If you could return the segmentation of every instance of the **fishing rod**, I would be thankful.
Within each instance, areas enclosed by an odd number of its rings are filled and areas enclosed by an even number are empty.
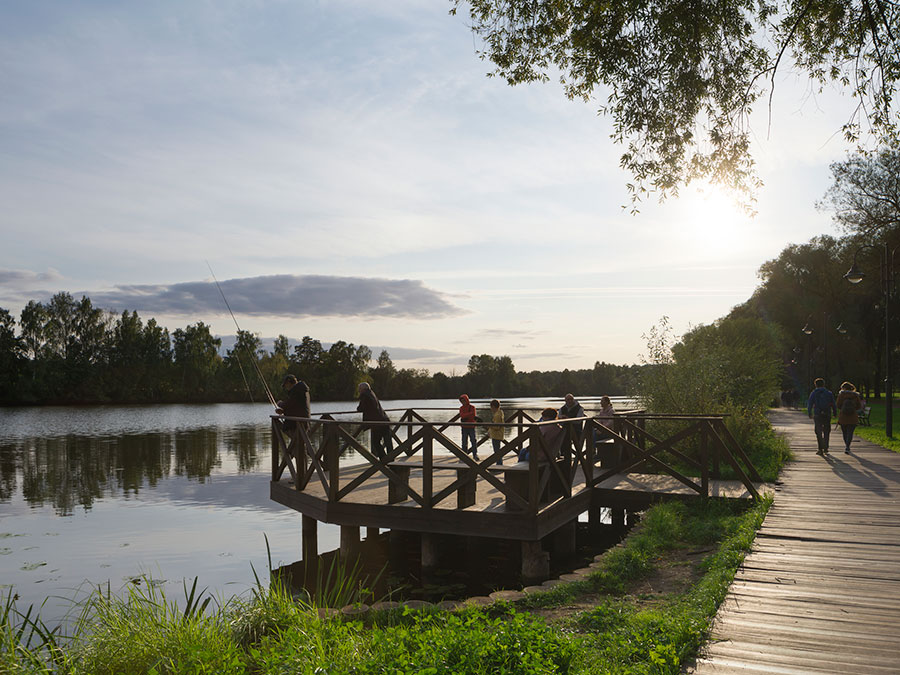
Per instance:
[[[271,404],[275,408],[279,408],[270,389],[260,369],[256,360],[255,355],[250,354],[246,345],[243,345],[245,351],[265,389],[268,398]],[[223,291],[208,261],[205,261],[223,300],[234,322],[239,334],[243,332],[239,325]],[[240,364],[239,358],[238,363],[243,377],[244,375],[243,369]],[[245,383],[250,391],[249,384],[244,376]]]

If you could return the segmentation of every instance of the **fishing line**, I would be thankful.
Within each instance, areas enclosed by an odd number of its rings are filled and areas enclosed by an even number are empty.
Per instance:
[[[268,398],[272,406],[276,408],[278,407],[273,395],[257,363],[254,355],[250,354],[246,346],[247,345],[243,345],[249,359],[253,365],[257,374],[265,389]],[[243,332],[239,325],[223,291],[208,261],[205,261],[223,300],[232,318],[239,333]],[[243,368],[241,367],[242,376],[243,374]],[[238,358],[238,363],[240,367],[240,361]]]

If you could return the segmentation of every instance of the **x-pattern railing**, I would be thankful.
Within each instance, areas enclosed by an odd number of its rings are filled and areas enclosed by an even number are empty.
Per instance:
[[[628,473],[641,466],[672,476],[701,495],[709,496],[709,476],[717,474],[719,460],[724,458],[752,496],[759,497],[753,481],[762,481],[720,416],[674,416],[648,415],[638,412],[617,415],[612,419],[588,418],[538,422],[523,409],[507,413],[503,426],[511,437],[503,440],[499,454],[491,450],[477,461],[447,434],[461,426],[458,414],[445,421],[429,421],[414,409],[407,409],[394,421],[361,423],[356,420],[337,420],[329,413],[317,419],[272,417],[273,456],[272,481],[280,481],[287,470],[295,490],[304,491],[315,477],[331,502],[342,501],[375,475],[381,476],[425,510],[438,506],[455,493],[481,480],[493,487],[517,508],[534,514],[569,496],[580,470],[587,485],[596,486],[614,475]],[[516,453],[529,447],[527,496],[513,490],[500,474],[513,468],[495,466],[498,459],[510,452]],[[387,425],[393,441],[393,449],[380,460],[360,438],[363,431]],[[349,450],[358,454],[365,461],[364,468],[342,486],[339,456]],[[646,430],[648,420],[679,421],[687,425],[663,439]],[[541,427],[560,423],[564,430],[559,448],[549,448]],[[435,472],[456,469],[457,477],[434,492]],[[596,465],[596,451],[614,446],[617,461]],[[415,490],[409,482],[409,467],[422,470],[422,490]],[[700,472],[699,481],[673,466],[662,454]],[[542,504],[541,497],[550,482],[558,486],[557,496]],[[700,452],[685,452],[676,445],[691,442]],[[476,439],[476,449],[485,445],[490,438],[486,432]],[[612,439],[612,443],[594,445],[597,436]],[[436,446],[447,451],[442,457],[434,455]],[[285,422],[293,422],[293,428],[285,431]]]

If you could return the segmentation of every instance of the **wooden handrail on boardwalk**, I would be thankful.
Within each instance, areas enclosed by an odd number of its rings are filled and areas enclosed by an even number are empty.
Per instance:
[[[638,410],[616,414],[612,420],[596,418],[563,419],[546,422],[535,421],[524,409],[508,412],[503,425],[510,437],[503,439],[500,454],[495,454],[486,432],[476,439],[476,447],[485,451],[477,461],[448,436],[449,431],[461,426],[457,415],[446,421],[428,421],[414,409],[406,409],[396,421],[362,422],[356,419],[335,419],[336,414],[325,414],[316,419],[272,416],[272,482],[279,482],[287,470],[294,490],[305,491],[313,479],[319,482],[329,502],[341,502],[375,475],[387,479],[391,503],[411,498],[420,509],[434,509],[452,495],[459,495],[458,509],[472,503],[461,495],[473,495],[478,480],[490,485],[506,498],[507,507],[534,515],[572,496],[572,488],[581,473],[587,486],[596,487],[616,475],[630,473],[637,468],[671,476],[702,496],[709,496],[710,477],[717,477],[720,460],[730,465],[752,497],[759,496],[753,481],[762,482],[758,474],[720,416],[650,415]],[[502,477],[506,471],[516,471],[524,481],[523,467],[495,467],[497,460],[506,454],[517,454],[525,447],[529,448],[527,495],[513,488]],[[393,440],[393,450],[380,461],[361,438],[364,430],[387,426]],[[353,476],[342,486],[339,456],[346,451],[356,452],[364,463],[354,467]],[[559,450],[547,447],[541,427],[560,423],[565,431]],[[456,478],[435,492],[435,473],[456,470]],[[420,491],[409,486],[410,467],[423,471]],[[557,486],[548,503],[541,501],[549,483]],[[699,479],[688,476],[672,463],[700,473]],[[445,449],[444,457],[435,456],[435,446]],[[294,422],[293,430],[284,431],[285,420]],[[661,433],[675,426],[682,426],[678,431]],[[611,439],[595,444],[596,437]],[[657,432],[648,431],[648,422]]]

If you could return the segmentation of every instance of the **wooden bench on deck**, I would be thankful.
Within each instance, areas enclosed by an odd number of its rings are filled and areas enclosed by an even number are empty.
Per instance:
[[[476,485],[474,480],[464,480],[475,470],[467,464],[459,462],[435,462],[431,464],[433,470],[456,470],[457,480],[461,481],[460,485],[457,490],[457,509],[463,509],[475,504],[476,498]],[[404,484],[403,486],[390,482],[388,488],[388,503],[393,504],[405,501],[409,498],[408,489],[411,468],[423,469],[425,465],[422,461],[415,461],[401,460],[392,462],[389,466]]]
[[[523,461],[508,465],[494,465],[487,468],[491,471],[504,474],[504,481],[511,491],[523,498],[526,502],[530,501],[529,468],[529,461]],[[555,474],[549,463],[538,463],[538,488],[541,492],[537,502],[544,503],[563,495],[563,486],[555,479]],[[506,496],[506,510],[521,510],[520,506],[508,496]],[[557,467],[561,470],[565,469],[566,465],[563,458],[559,457],[554,460]]]

